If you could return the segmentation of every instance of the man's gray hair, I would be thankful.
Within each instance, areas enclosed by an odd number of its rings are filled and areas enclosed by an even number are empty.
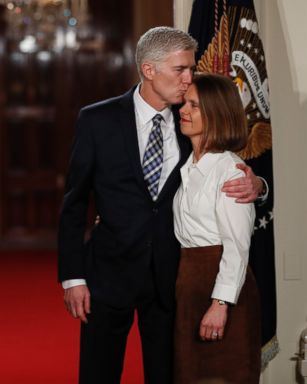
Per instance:
[[[196,52],[198,44],[194,38],[187,33],[181,30],[164,26],[152,28],[141,36],[137,44],[135,56],[137,70],[142,81],[143,75],[141,67],[144,62],[157,63],[162,62],[169,53],[176,51],[182,51],[191,50]]]

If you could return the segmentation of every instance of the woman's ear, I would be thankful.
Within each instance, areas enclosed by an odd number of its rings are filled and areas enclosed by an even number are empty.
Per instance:
[[[155,73],[156,73],[154,64],[146,62],[144,63],[143,63],[141,67],[143,75],[145,79],[152,80],[153,77]]]

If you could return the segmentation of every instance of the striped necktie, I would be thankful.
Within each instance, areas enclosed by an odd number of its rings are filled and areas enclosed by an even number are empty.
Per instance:
[[[158,190],[159,182],[163,164],[163,137],[161,127],[161,121],[163,118],[160,114],[156,114],[152,119],[153,125],[144,154],[142,167],[143,169],[144,179],[147,185],[149,191],[152,197],[153,201],[157,200],[158,194]]]

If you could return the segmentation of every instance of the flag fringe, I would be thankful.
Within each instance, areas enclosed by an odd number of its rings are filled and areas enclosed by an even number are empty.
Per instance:
[[[264,371],[270,361],[277,355],[280,350],[278,341],[276,335],[273,338],[262,347],[261,360],[261,370]]]

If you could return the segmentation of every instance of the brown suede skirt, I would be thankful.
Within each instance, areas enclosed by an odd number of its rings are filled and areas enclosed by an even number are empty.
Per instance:
[[[204,384],[208,383],[241,384],[259,384],[261,351],[260,318],[260,309],[258,292],[255,280],[249,267],[247,271],[246,280],[239,297],[238,304],[228,306],[228,316],[223,339],[218,341],[202,341],[199,336],[199,328],[201,319],[211,304],[211,296],[219,268],[223,247],[219,245],[213,246],[182,249],[176,288],[177,308],[174,339],[175,345],[174,378],[174,384]]]

